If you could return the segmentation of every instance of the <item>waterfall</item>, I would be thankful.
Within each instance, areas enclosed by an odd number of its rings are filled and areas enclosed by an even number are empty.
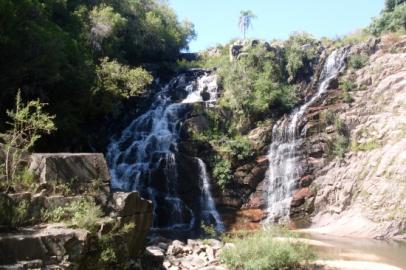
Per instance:
[[[215,204],[211,194],[211,190],[210,181],[205,163],[200,159],[196,158],[198,162],[201,181],[202,181],[201,186],[202,193],[201,198],[202,216],[202,220],[206,223],[213,224],[212,220],[214,219],[215,226],[217,231],[222,232],[225,230],[224,226],[222,222],[219,214],[215,206]]]
[[[323,94],[328,90],[329,83],[345,68],[345,61],[347,54],[347,48],[342,48],[334,51],[330,54],[325,63],[320,78],[321,82],[315,95],[308,101],[286,118],[280,121],[273,127],[272,136],[272,143],[269,149],[268,158],[270,163],[268,173],[268,215],[267,222],[278,222],[281,217],[283,219],[288,217],[289,213],[292,193],[303,173],[303,169],[298,161],[303,156],[304,152],[302,145],[303,141],[300,128],[303,116],[307,109],[320,99]]]
[[[178,144],[182,122],[191,108],[190,103],[199,102],[214,103],[217,98],[217,76],[205,70],[193,70],[182,74],[173,79],[157,93],[149,110],[132,121],[128,127],[124,129],[118,138],[113,138],[107,150],[107,157],[111,174],[111,187],[116,190],[131,191],[138,191],[144,197],[153,201],[154,209],[153,227],[157,229],[191,229],[200,218],[200,213],[191,207],[191,200],[185,201],[179,192],[180,188],[177,162]],[[202,203],[214,210],[213,200],[204,184],[201,192],[206,198]]]

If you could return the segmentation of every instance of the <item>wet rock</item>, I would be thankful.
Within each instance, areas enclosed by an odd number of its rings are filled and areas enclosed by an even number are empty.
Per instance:
[[[141,198],[138,192],[115,192],[112,196],[112,206],[115,212],[117,212],[118,216],[124,217],[129,216],[133,216],[138,214],[147,213],[152,211],[152,203],[149,201]]]

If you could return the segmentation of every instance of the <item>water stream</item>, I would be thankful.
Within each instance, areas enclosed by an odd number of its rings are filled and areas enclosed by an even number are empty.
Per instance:
[[[272,136],[272,143],[269,150],[268,157],[270,164],[268,174],[268,211],[267,223],[272,222],[276,222],[288,218],[292,193],[295,188],[297,183],[303,172],[299,159],[304,155],[303,151],[301,126],[304,114],[308,108],[321,98],[323,94],[327,91],[329,84],[345,67],[345,60],[347,53],[346,48],[334,50],[327,59],[320,77],[321,82],[315,95],[308,101],[286,118],[280,121],[273,127]]]

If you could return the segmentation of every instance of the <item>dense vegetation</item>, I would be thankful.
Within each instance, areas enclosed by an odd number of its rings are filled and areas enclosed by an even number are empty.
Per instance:
[[[210,143],[213,149],[212,156],[208,158],[213,174],[222,189],[232,180],[232,172],[239,164],[254,157],[250,142],[247,138],[248,132],[253,129],[277,120],[280,116],[291,111],[301,99],[299,95],[302,85],[309,81],[314,72],[314,68],[319,62],[318,53],[322,45],[310,35],[306,33],[294,33],[289,39],[276,45],[269,49],[268,43],[262,42],[257,43],[250,41],[245,41],[243,50],[235,61],[230,61],[229,48],[230,44],[216,48],[217,53],[213,55],[209,52],[204,53],[201,60],[194,65],[207,67],[216,66],[222,91],[220,99],[216,108],[205,112],[206,116],[210,123],[210,128],[201,134],[193,134],[194,139]]]
[[[41,102],[48,103],[47,111],[56,115],[55,122],[58,131],[51,137],[47,137],[46,151],[54,148],[73,150],[88,148],[90,131],[108,115],[119,111],[122,101],[133,96],[139,96],[152,80],[150,73],[158,63],[176,61],[181,49],[187,48],[188,42],[194,35],[193,25],[186,21],[181,23],[165,1],[145,0],[94,0],[90,1],[62,0],[0,0],[0,74],[0,132],[8,128],[5,124],[6,110],[13,106],[17,90],[21,89],[22,99],[26,101],[39,98]]]

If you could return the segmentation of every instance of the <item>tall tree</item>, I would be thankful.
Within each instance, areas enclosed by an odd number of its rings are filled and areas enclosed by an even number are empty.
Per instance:
[[[243,10],[240,12],[239,23],[239,27],[243,34],[244,39],[246,39],[246,33],[249,27],[252,26],[252,20],[256,18],[256,15],[250,10]]]

